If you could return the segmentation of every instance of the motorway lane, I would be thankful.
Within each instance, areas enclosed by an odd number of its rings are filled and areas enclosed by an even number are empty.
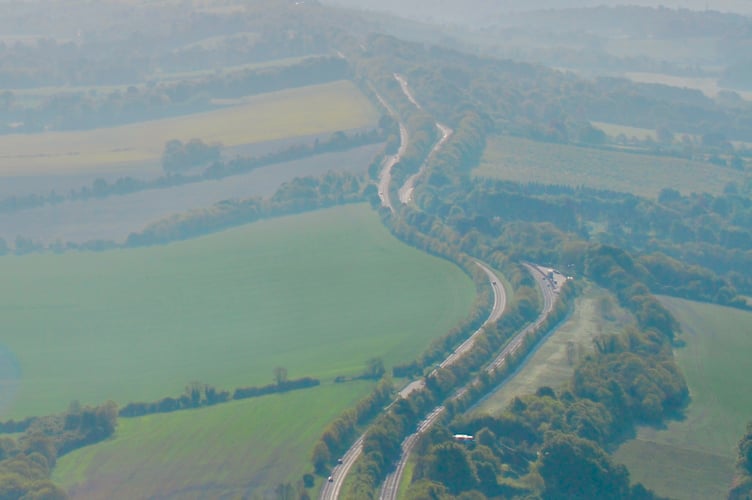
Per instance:
[[[395,211],[390,198],[391,170],[404,154],[409,141],[408,131],[404,124],[400,122],[397,114],[381,95],[373,89],[377,98],[391,116],[399,122],[400,139],[400,145],[397,154],[385,157],[379,174],[378,193],[382,205],[394,213]],[[332,482],[327,481],[322,488],[319,498],[323,500],[332,500],[338,498],[345,478],[350,469],[362,452],[362,445],[365,435],[364,433],[355,441],[342,458],[342,463],[335,467],[331,475],[333,480]]]
[[[410,453],[415,446],[420,435],[425,430],[429,428],[443,415],[446,410],[444,406],[439,406],[432,411],[418,426],[418,431],[408,436],[402,443],[402,457],[408,457]],[[406,459],[400,459],[394,472],[388,475],[384,482],[380,496],[381,499],[386,498],[396,499],[399,488],[399,484],[402,478],[407,461]]]
[[[394,73],[394,77],[398,82],[403,92],[408,99],[417,109],[422,110],[422,106],[418,103],[413,94],[405,78],[397,73]]]
[[[499,278],[490,268],[481,262],[476,260],[475,262],[487,275],[493,291],[493,305],[488,317],[480,327],[468,338],[453,351],[439,366],[443,368],[450,365],[456,361],[459,357],[472,348],[478,336],[486,325],[499,319],[503,313],[506,306],[506,294]],[[412,382],[400,391],[400,396],[405,398],[413,391],[422,389],[426,383],[423,377]],[[436,369],[433,369],[429,376],[435,373]]]
[[[488,373],[505,363],[508,356],[515,353],[522,343],[525,336],[534,329],[540,326],[553,309],[555,295],[558,291],[558,287],[549,281],[546,277],[546,272],[536,265],[525,263],[524,265],[534,277],[544,297],[544,305],[541,313],[533,323],[518,333],[487,368]],[[418,430],[403,441],[401,457],[394,471],[385,479],[380,496],[380,500],[396,500],[399,487],[407,460],[421,434],[435,423],[445,410],[442,405],[433,410],[425,420],[418,426]],[[472,382],[454,393],[453,400],[462,397]],[[486,272],[491,271],[486,268]]]
[[[319,499],[337,499],[346,476],[349,470],[355,462],[362,452],[362,446],[365,435],[364,433],[355,442],[342,458],[342,464],[338,464],[333,470],[331,474],[333,481],[325,483],[320,493]]]
[[[441,137],[433,147],[417,172],[409,177],[404,184],[398,191],[398,195],[400,202],[404,205],[409,204],[412,200],[415,183],[419,177],[423,175],[427,167],[429,162],[435,155],[446,143],[453,133],[452,129],[442,124],[437,122],[436,125],[441,134]]]
[[[555,293],[559,290],[552,287],[546,278],[546,274],[542,271],[540,267],[529,263],[523,264],[534,277],[543,295],[543,307],[541,313],[534,322],[529,325],[521,332],[515,336],[514,340],[507,345],[487,369],[489,373],[503,364],[509,355],[516,353],[523,341],[525,336],[530,332],[538,328],[548,316],[552,312],[555,298]]]
[[[391,175],[391,171],[395,164],[399,162],[401,158],[404,154],[409,140],[408,131],[404,125],[400,122],[399,126],[400,134],[400,147],[395,155],[387,156],[383,161],[381,170],[379,174],[378,191],[382,206],[387,207],[392,213],[396,212],[391,202],[390,195]]]

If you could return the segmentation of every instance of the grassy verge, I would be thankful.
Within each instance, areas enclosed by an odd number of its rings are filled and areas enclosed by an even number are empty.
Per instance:
[[[629,466],[634,479],[641,481],[658,493],[681,499],[718,498],[727,492],[732,478],[736,444],[743,434],[745,424],[752,414],[752,397],[747,389],[749,354],[752,350],[752,313],[723,307],[671,298],[661,298],[662,302],[673,312],[682,324],[686,346],[676,350],[675,355],[689,385],[691,401],[682,420],[671,421],[662,429],[640,428],[636,440],[627,442],[616,451],[615,458]],[[653,461],[644,459],[651,454],[662,459]]]
[[[327,423],[346,408],[353,405],[371,389],[372,383],[358,382],[345,384],[329,384],[308,390],[225,404],[214,407],[121,420],[114,438],[106,442],[78,450],[62,458],[54,469],[54,480],[67,489],[73,497],[83,499],[136,498],[244,498],[258,495],[262,498],[272,497],[274,488],[281,483],[290,483],[294,486],[310,468],[311,448]]]
[[[566,185],[574,187],[580,186],[624,192],[655,198],[664,187],[671,187],[684,193],[699,192],[722,193],[727,183],[732,181],[743,182],[743,173],[712,165],[674,158],[616,152],[565,145],[535,142],[526,139],[498,136],[490,139],[479,167],[474,171],[474,175],[526,183],[531,182]],[[645,182],[645,178],[651,178],[650,184]]]
[[[543,342],[530,359],[518,373],[480,403],[473,411],[479,413],[497,414],[503,411],[515,396],[532,393],[542,386],[558,387],[569,380],[579,358],[593,350],[592,337],[602,333],[616,333],[622,324],[627,321],[628,313],[619,308],[614,299],[609,299],[608,292],[591,285],[576,299],[573,313],[556,331]],[[604,310],[608,311],[606,317],[602,316]]]
[[[6,286],[0,287],[0,328],[4,333],[0,353],[16,361],[17,369],[1,382],[15,393],[15,399],[4,402],[3,418],[63,411],[74,398],[83,403],[149,401],[181,393],[186,384],[195,380],[224,388],[271,383],[275,366],[287,367],[290,377],[311,376],[324,379],[361,373],[369,357],[383,357],[386,367],[415,358],[432,339],[445,333],[467,314],[475,295],[472,281],[454,265],[404,245],[391,236],[367,205],[357,205],[268,220],[200,238],[163,246],[96,253],[74,253],[0,258],[0,270]]]
[[[341,81],[331,83],[262,94],[245,99],[239,104],[208,112],[96,130],[0,136],[0,175],[70,173],[117,167],[126,171],[123,166],[130,164],[139,166],[150,160],[160,159],[166,141],[173,139],[187,140],[198,137],[207,142],[222,142],[226,147],[358,128],[374,124],[378,118],[378,113],[352,82]]]
[[[413,456],[407,462],[399,485],[398,486],[398,492],[397,496],[398,500],[407,500],[407,493],[413,478],[415,466],[415,460]]]

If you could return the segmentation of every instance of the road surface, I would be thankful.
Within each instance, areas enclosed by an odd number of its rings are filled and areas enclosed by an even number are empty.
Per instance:
[[[400,202],[405,205],[411,203],[414,190],[415,183],[419,177],[423,175],[427,167],[429,162],[435,155],[446,143],[453,133],[452,129],[438,122],[435,124],[440,131],[441,137],[433,147],[422,164],[418,172],[410,176],[399,190],[398,195]]]
[[[464,352],[472,346],[476,336],[485,325],[500,318],[506,305],[506,294],[499,278],[489,267],[479,261],[475,261],[477,265],[485,272],[493,289],[494,303],[488,318],[476,332],[462,344],[443,362],[441,366],[446,366],[448,360],[457,358],[459,353]],[[334,500],[338,499],[343,482],[350,469],[362,452],[362,445],[365,434],[359,437],[342,458],[343,463],[336,466],[331,474],[333,481],[325,483],[319,496],[319,500]],[[411,383],[399,393],[399,397],[404,397],[412,391],[423,387],[424,383],[422,378]],[[440,416],[444,410],[435,409],[421,424],[419,428],[423,426],[430,427]]]
[[[394,73],[394,76],[400,85],[403,92],[411,103],[417,108],[422,111],[423,107],[417,102],[405,78],[397,73]]]
[[[490,323],[498,320],[501,316],[506,306],[506,296],[505,291],[498,276],[487,266],[481,262],[476,260],[476,263],[487,275],[493,291],[493,305],[488,317],[482,325],[468,338],[453,351],[446,359],[441,362],[439,366],[443,368],[452,364],[472,347],[485,326]],[[399,393],[401,397],[405,398],[412,392],[423,388],[425,384],[424,378],[420,378],[410,383],[403,389]],[[429,375],[433,375],[437,369],[434,369]]]
[[[365,434],[360,436],[342,458],[342,464],[338,464],[333,470],[331,474],[333,481],[325,483],[321,491],[319,499],[337,499],[347,473],[360,455],[362,451],[362,446]]]
[[[541,313],[534,322],[517,334],[487,368],[488,373],[492,371],[503,364],[509,356],[517,351],[522,343],[525,336],[534,329],[540,326],[553,309],[555,295],[561,282],[547,280],[547,273],[538,266],[525,263],[524,265],[534,277],[544,296],[544,305]],[[445,411],[445,406],[438,406],[419,425],[417,431],[406,438],[402,444],[402,455],[393,472],[385,479],[380,496],[380,500],[396,500],[400,482],[408,459],[420,435],[434,424]],[[451,399],[457,399],[463,396],[472,382],[456,392]],[[486,268],[486,272],[490,271]]]
[[[538,328],[548,316],[552,312],[555,298],[555,293],[558,293],[558,288],[561,283],[554,288],[546,277],[546,273],[538,266],[524,262],[523,264],[533,276],[541,291],[543,296],[543,306],[542,311],[535,321],[526,327],[523,331],[516,335],[513,341],[508,344],[491,364],[487,368],[487,372],[491,372],[503,364],[509,355],[516,353],[522,343],[525,336],[530,332]]]
[[[400,136],[400,146],[396,154],[388,156],[384,159],[379,175],[378,189],[379,197],[383,206],[387,208],[394,214],[395,210],[391,202],[390,195],[391,175],[391,171],[395,164],[399,162],[406,150],[409,138],[407,128],[401,123],[399,124]]]

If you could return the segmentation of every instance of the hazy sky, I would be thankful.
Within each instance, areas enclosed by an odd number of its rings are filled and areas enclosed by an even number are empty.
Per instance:
[[[353,7],[359,7],[371,10],[386,11],[402,16],[420,20],[444,23],[480,23],[493,24],[495,16],[501,16],[505,12],[544,9],[560,9],[570,7],[591,7],[603,5],[613,6],[626,4],[658,7],[685,8],[697,10],[709,9],[727,12],[736,12],[748,15],[752,14],[752,0],[576,0],[528,0],[524,2],[517,0],[322,0],[323,3]]]

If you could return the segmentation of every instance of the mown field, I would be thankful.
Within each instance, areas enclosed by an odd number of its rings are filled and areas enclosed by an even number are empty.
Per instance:
[[[613,457],[629,466],[633,479],[640,481],[660,494],[682,499],[725,498],[733,477],[737,443],[743,434],[746,423],[752,418],[752,394],[749,390],[749,354],[752,350],[752,313],[718,306],[664,297],[662,301],[677,317],[682,324],[686,346],[675,350],[677,360],[684,373],[690,389],[691,401],[682,420],[670,421],[664,429],[640,428],[635,439],[627,442],[616,451]]]
[[[629,314],[619,307],[606,291],[596,286],[589,286],[576,300],[574,310],[561,326],[543,342],[511,380],[505,383],[476,406],[472,411],[477,413],[500,414],[514,397],[533,393],[541,386],[559,387],[569,381],[575,365],[580,358],[593,350],[592,338],[602,333],[617,333],[629,319]]]
[[[607,40],[604,44],[604,48],[607,52],[620,57],[647,57],[657,60],[671,61],[676,63],[683,62],[694,64],[705,64],[716,67],[719,56],[719,49],[717,40],[711,37],[673,38],[669,39],[649,38],[641,39],[629,37],[623,38],[614,38]]]
[[[155,247],[94,253],[50,254],[0,258],[4,286],[0,290],[0,331],[4,331],[0,351],[18,363],[18,379],[1,381],[17,393],[0,418],[63,411],[74,398],[84,403],[146,401],[182,393],[185,385],[194,380],[224,388],[271,383],[274,367],[287,367],[290,377],[312,376],[324,379],[361,373],[369,357],[382,357],[387,366],[414,358],[435,337],[442,334],[467,314],[474,297],[473,282],[455,266],[406,246],[392,237],[367,205],[356,205],[263,221],[197,239]]]
[[[187,140],[198,137],[207,142],[219,142],[227,146],[233,146],[279,139],[360,128],[374,124],[378,119],[378,113],[352,82],[339,81],[331,83],[268,93],[250,97],[235,105],[208,112],[88,131],[54,132],[25,135],[19,134],[0,136],[0,175],[79,173],[93,169],[108,172],[114,170],[127,175],[129,165],[142,170],[144,162],[152,162],[156,169],[166,141],[173,139]]]
[[[121,85],[92,85],[70,86],[57,86],[11,89],[16,97],[16,102],[25,106],[36,106],[52,95],[62,93],[96,93],[101,94],[116,91],[127,92],[128,88],[132,86],[142,89],[146,84],[137,84],[125,83]],[[214,74],[217,70],[213,69],[189,71],[165,71],[160,69],[143,78],[153,83],[167,82],[177,80],[191,80]],[[283,67],[299,63],[316,55],[283,58],[267,61],[227,66],[222,69],[223,73],[272,67]],[[206,45],[211,45],[212,40],[205,39]],[[201,45],[200,41],[194,45]]]
[[[678,76],[659,73],[629,72],[624,76],[636,82],[654,84],[660,84],[683,88],[687,88],[699,90],[709,97],[716,97],[722,90],[731,90],[739,94],[745,99],[752,97],[752,92],[741,90],[731,89],[727,89],[719,85],[718,79],[714,77],[700,77]]]
[[[52,478],[76,499],[157,498],[202,499],[207,498],[274,498],[273,489],[280,483],[297,484],[305,473],[311,472],[310,456],[314,445],[327,423],[367,394],[373,386],[369,381],[343,384],[327,384],[316,388],[230,403],[208,408],[147,416],[133,419],[120,419],[114,439],[78,450],[59,459]]]
[[[581,186],[625,192],[656,198],[662,188],[671,187],[685,194],[696,192],[722,193],[727,183],[731,181],[743,182],[744,177],[742,173],[712,165],[673,158],[624,153],[565,145],[536,142],[525,139],[502,136],[490,138],[479,167],[474,170],[474,175],[521,182],[535,182],[573,186]],[[644,182],[649,178],[651,182]]]
[[[255,196],[269,197],[284,183],[297,177],[320,176],[330,171],[365,174],[368,166],[382,145],[369,145],[338,153],[330,153],[258,168],[246,174],[163,189],[146,190],[125,195],[64,202],[0,215],[0,237],[11,243],[19,235],[47,244],[57,241],[82,243],[90,240],[101,239],[123,242],[131,232],[140,231],[150,223],[173,214],[210,206],[215,203],[229,199],[243,199]]]
[[[592,125],[606,133],[609,137],[614,138],[623,135],[629,139],[636,139],[641,141],[650,140],[657,141],[657,131],[654,129],[643,128],[611,123],[606,122],[592,121]]]

